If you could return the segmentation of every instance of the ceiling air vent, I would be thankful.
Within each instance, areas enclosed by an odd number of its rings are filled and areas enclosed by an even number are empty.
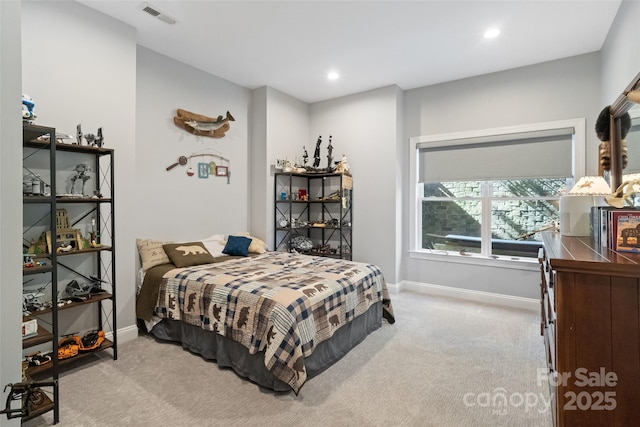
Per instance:
[[[143,11],[160,20],[166,23],[171,24],[175,24],[176,20],[173,18],[159,11],[153,7],[147,4],[144,4],[142,8]]]

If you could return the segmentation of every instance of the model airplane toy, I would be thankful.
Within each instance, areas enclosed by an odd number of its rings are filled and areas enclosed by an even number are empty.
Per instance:
[[[67,285],[65,289],[66,292],[71,298],[81,300],[85,300],[96,294],[104,293],[106,291],[101,288],[101,283],[106,283],[106,281],[100,279],[94,276],[89,276],[89,283],[80,283],[76,280],[71,280]]]

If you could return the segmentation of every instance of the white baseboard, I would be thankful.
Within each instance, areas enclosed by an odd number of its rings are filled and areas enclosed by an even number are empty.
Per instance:
[[[405,290],[432,295],[443,296],[478,302],[529,310],[538,312],[540,309],[540,300],[494,293],[430,284],[418,282],[406,281],[402,281],[398,284],[388,285],[390,291],[399,292]]]
[[[117,330],[118,345],[136,339],[138,336],[138,327],[135,325],[131,325],[123,328]],[[110,340],[114,339],[113,338],[113,332],[106,332],[105,337]]]
[[[397,284],[386,283],[388,289],[390,293],[398,293],[399,291],[399,285]]]

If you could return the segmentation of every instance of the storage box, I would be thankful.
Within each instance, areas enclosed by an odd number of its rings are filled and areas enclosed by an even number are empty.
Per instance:
[[[25,322],[22,322],[22,338],[24,339],[32,337],[37,335],[38,331],[38,326],[36,318]]]

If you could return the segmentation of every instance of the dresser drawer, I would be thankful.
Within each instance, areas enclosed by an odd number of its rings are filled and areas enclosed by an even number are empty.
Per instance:
[[[555,322],[549,322],[544,329],[544,337],[547,361],[547,365],[550,370],[555,371],[557,367],[556,356],[557,358],[556,347],[556,326]]]
[[[545,316],[548,323],[555,323],[556,317],[556,312],[555,297],[556,293],[554,288],[547,288],[546,293],[546,302],[545,306],[546,310]]]
[[[556,294],[555,289],[556,273],[550,266],[548,261],[544,256],[544,251],[541,247],[539,254],[543,258],[539,258],[541,277],[541,335],[544,335],[544,329],[551,326],[551,327],[555,328],[556,313]]]
[[[549,295],[548,305],[549,311],[555,313],[556,309],[556,285],[555,287],[556,280],[556,274],[555,270],[551,270],[545,274],[546,282],[545,280],[546,286],[545,292]]]

